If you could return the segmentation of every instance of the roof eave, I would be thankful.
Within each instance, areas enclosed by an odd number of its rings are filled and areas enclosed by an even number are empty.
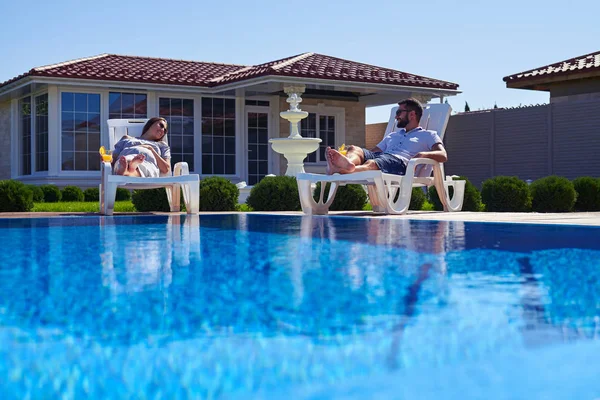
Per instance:
[[[312,83],[333,86],[343,86],[349,88],[356,88],[360,89],[371,88],[375,88],[387,91],[409,91],[448,96],[457,95],[461,93],[461,91],[454,89],[401,85],[351,81],[328,79],[282,76],[283,75],[265,75],[258,77],[215,86],[213,88],[219,91],[238,89],[253,85],[273,82],[299,84],[300,83]]]
[[[505,80],[507,88],[541,90],[548,90],[546,89],[534,89],[537,87],[541,88],[555,83],[576,80],[594,78],[600,78],[600,69],[595,69],[592,71],[579,72],[559,73],[552,75],[545,74],[543,75],[537,75],[533,77],[510,79],[510,76],[503,79]]]

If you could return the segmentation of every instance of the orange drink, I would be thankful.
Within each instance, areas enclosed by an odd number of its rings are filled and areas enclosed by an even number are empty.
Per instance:
[[[340,154],[344,155],[345,157],[347,153],[347,149],[345,148],[345,144],[342,144],[339,148],[338,150]]]
[[[101,146],[99,149],[99,154],[101,155],[102,161],[107,162],[111,162],[112,160],[112,155],[110,151],[107,152],[104,147],[105,146]]]

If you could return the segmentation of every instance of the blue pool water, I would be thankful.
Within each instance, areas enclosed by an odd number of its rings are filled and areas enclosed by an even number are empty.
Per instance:
[[[588,227],[417,221],[381,218],[268,216],[242,215],[53,218],[20,220],[0,219],[0,398],[262,398],[311,399],[334,398],[456,398],[516,399],[525,398],[600,398],[600,228]]]

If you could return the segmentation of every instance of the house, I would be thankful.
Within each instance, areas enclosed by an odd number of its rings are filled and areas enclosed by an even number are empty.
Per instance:
[[[550,92],[550,103],[578,100],[600,99],[600,51],[585,55],[576,57],[563,61],[511,75],[503,78],[507,88],[524,89]]]
[[[108,144],[106,120],[112,118],[144,118],[158,115],[167,118],[173,162],[188,161],[191,171],[202,176],[217,175],[253,185],[266,175],[285,173],[286,160],[269,148],[268,139],[289,136],[289,123],[278,115],[287,108],[285,89],[295,85],[303,88],[301,108],[310,114],[301,124],[301,134],[306,137],[321,137],[321,148],[305,159],[305,169],[312,172],[324,171],[324,147],[346,143],[365,144],[365,107],[390,104],[411,95],[423,101],[458,94],[458,84],[314,53],[304,53],[258,65],[249,66],[106,54],[38,67],[0,84],[0,143],[6,151],[0,161],[0,179],[15,179],[34,184],[75,185],[84,188],[98,185],[100,179],[98,148]]]

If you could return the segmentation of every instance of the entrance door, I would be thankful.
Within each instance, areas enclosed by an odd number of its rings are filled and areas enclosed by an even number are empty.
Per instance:
[[[246,118],[247,124],[246,128],[248,148],[248,168],[247,185],[253,185],[257,183],[268,174],[268,167],[269,163],[268,158],[269,151],[268,118],[268,112],[255,110],[247,106],[247,113]]]

